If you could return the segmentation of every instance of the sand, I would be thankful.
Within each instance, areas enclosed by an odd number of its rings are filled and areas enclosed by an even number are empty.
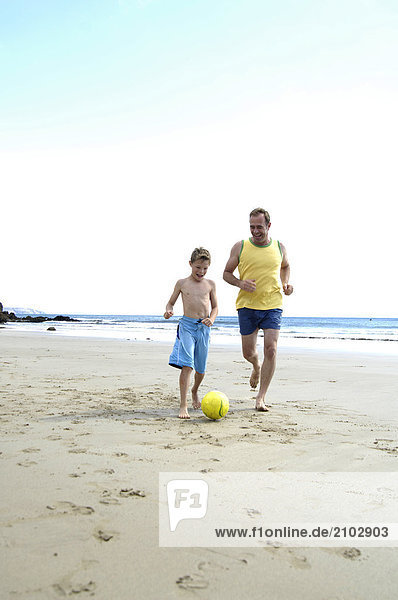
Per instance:
[[[395,597],[398,586],[398,548],[159,548],[158,532],[159,471],[396,471],[398,467],[396,359],[388,357],[291,350],[279,350],[277,370],[267,399],[271,409],[266,414],[254,411],[254,395],[248,384],[250,368],[241,357],[239,349],[212,346],[202,393],[219,388],[230,397],[230,412],[221,422],[212,422],[193,410],[189,421],[178,420],[178,372],[167,365],[170,344],[64,337],[47,332],[39,335],[0,329],[1,493],[0,598],[38,599],[75,597],[111,600],[196,598],[203,599],[244,598],[341,600],[388,599]]]

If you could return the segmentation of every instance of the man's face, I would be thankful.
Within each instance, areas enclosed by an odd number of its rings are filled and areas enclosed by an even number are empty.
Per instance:
[[[250,229],[252,237],[254,243],[259,244],[263,244],[268,243],[268,233],[270,225],[266,223],[264,215],[260,214],[255,216],[250,217]]]

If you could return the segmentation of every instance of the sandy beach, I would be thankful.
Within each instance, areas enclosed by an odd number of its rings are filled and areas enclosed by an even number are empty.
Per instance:
[[[178,372],[167,365],[170,344],[79,338],[12,332],[5,328],[0,330],[1,478],[1,519],[0,598],[53,599],[72,597],[109,600],[197,598],[206,599],[238,599],[391,600],[398,590],[398,549],[392,548],[160,548],[158,538],[158,504],[159,472],[210,471],[396,471],[398,466],[396,357],[280,349],[276,373],[268,397],[269,413],[254,412],[254,395],[248,384],[250,369],[237,348],[211,345],[207,373],[201,393],[219,388],[231,399],[228,416],[217,423],[192,410],[189,422],[178,420]]]

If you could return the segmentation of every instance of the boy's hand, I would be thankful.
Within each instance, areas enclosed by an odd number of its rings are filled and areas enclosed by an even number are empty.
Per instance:
[[[169,310],[164,313],[164,318],[167,319],[168,319],[174,315],[173,311]]]
[[[202,319],[201,323],[202,323],[207,326],[210,327],[213,325],[213,321],[209,318],[204,318],[206,319]]]

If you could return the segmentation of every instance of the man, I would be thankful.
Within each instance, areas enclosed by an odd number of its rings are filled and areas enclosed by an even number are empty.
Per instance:
[[[240,289],[236,303],[238,311],[243,357],[254,366],[249,383],[254,390],[260,381],[259,391],[256,397],[256,410],[266,412],[265,397],[274,373],[276,364],[276,353],[282,314],[282,295],[280,281],[285,295],[293,294],[293,286],[289,284],[290,268],[285,246],[278,241],[270,239],[269,232],[271,224],[269,213],[261,208],[256,208],[250,214],[250,225],[251,237],[247,240],[237,242],[233,247],[222,278],[228,283]],[[264,359],[261,367],[256,346],[259,328],[264,331]],[[232,275],[238,266],[239,279]]]

